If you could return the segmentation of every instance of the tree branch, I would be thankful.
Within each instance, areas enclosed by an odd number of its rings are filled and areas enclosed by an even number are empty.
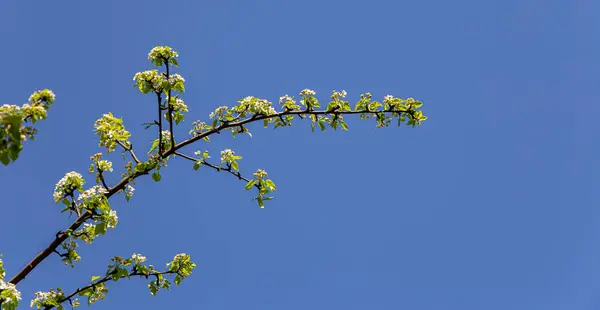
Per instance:
[[[228,122],[181,142],[162,152],[159,151],[159,158],[164,159],[173,154],[185,146],[204,138],[218,133],[222,130],[266,119],[289,115],[297,115],[301,117],[306,114],[311,115],[320,115],[335,114],[344,115],[368,113],[376,113],[372,111],[365,110],[356,111],[335,111],[326,110],[322,111],[308,110],[301,111],[293,110],[280,112],[270,115],[252,115],[251,117],[235,122]],[[63,232],[59,232],[53,241],[12,278],[9,282],[15,285],[21,281],[38,265],[57,249],[58,246],[68,238],[67,234]],[[124,188],[131,181],[142,175],[148,174],[155,167],[145,167],[144,169],[136,172],[124,178],[104,195],[108,199],[113,195]],[[88,210],[74,221],[67,229],[75,231],[85,222],[92,217],[92,213]],[[249,180],[234,172],[229,168],[222,168],[203,162],[203,164],[219,171],[225,170],[239,178],[248,182]],[[410,114],[415,111],[386,110],[381,112],[386,113]],[[188,159],[182,153],[181,157]],[[162,128],[161,121],[158,126]],[[162,130],[159,135],[160,142]],[[160,113],[160,103],[159,105],[159,115]]]

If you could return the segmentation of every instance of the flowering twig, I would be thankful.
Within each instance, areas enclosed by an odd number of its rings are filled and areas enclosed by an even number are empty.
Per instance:
[[[65,296],[57,301],[59,304],[67,301],[71,301],[73,297],[74,297],[81,292],[91,288],[94,288],[99,285],[113,279],[113,275],[117,272],[116,270],[86,286],[77,289],[70,294]],[[133,270],[127,275],[122,275],[119,279],[127,277],[128,278],[132,276],[136,276],[148,278],[149,276],[153,276],[159,278],[160,275],[175,274],[180,271],[169,271],[171,270],[160,272],[151,272],[147,274],[141,273]],[[44,309],[51,309],[56,306],[45,306]]]
[[[201,164],[210,167],[218,171],[224,171],[228,172],[236,177],[240,180],[243,180],[247,182],[250,182],[250,180],[242,176],[240,172],[236,172],[229,166],[225,168],[219,167],[215,165],[209,163],[202,159]],[[174,154],[181,157],[194,162],[198,162],[199,160],[179,152],[175,152]],[[257,184],[255,186],[258,188]]]
[[[375,113],[364,108],[364,110],[350,111],[310,110],[305,110],[301,111],[295,110],[289,110],[267,115],[260,115],[256,114],[245,119],[235,122],[226,122],[214,128],[183,141],[177,144],[172,148],[161,154],[163,158],[172,154],[183,147],[194,142],[202,139],[219,132],[222,130],[243,125],[260,120],[282,117],[288,115],[295,115],[302,116],[306,114],[315,116],[332,114],[337,115],[347,115],[369,113]],[[394,113],[400,114],[404,113],[411,114],[415,111],[390,110],[380,111],[380,112],[393,114]]]

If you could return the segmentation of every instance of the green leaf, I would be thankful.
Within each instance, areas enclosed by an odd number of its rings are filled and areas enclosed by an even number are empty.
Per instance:
[[[8,154],[5,152],[0,152],[0,162],[5,165],[7,165],[11,162],[10,161]]]
[[[233,169],[237,171],[239,171],[239,167],[237,162],[236,161],[232,161],[231,164]]]
[[[260,208],[264,208],[264,203],[262,197],[258,196],[260,197],[257,197],[257,200]]]
[[[322,121],[318,122],[319,128],[320,126],[321,131],[325,131],[325,126],[324,122],[320,122]]]
[[[157,147],[159,143],[159,140],[158,139],[154,140],[154,141],[150,150],[150,152],[154,151]]]
[[[271,189],[274,190],[276,190],[276,187],[273,181],[269,179],[265,181],[266,186]]]
[[[92,288],[88,288],[84,290],[83,290],[78,293],[79,296],[89,296],[93,294],[93,290]]]
[[[342,129],[347,131],[348,130],[348,126],[347,125],[343,120],[339,120],[340,125],[342,128]]]
[[[105,234],[107,230],[107,226],[106,223],[100,223],[95,225],[94,233],[97,235],[101,234],[103,235]]]
[[[91,278],[91,282],[93,282],[98,279],[102,277],[100,276],[92,276]]]
[[[245,187],[246,190],[250,190],[255,184],[256,183],[255,180],[252,180],[248,182]]]
[[[198,170],[202,163],[201,161],[196,161],[194,164],[193,168],[194,170]]]
[[[155,172],[152,174],[152,178],[155,182],[159,182],[161,180],[161,176],[159,172]]]

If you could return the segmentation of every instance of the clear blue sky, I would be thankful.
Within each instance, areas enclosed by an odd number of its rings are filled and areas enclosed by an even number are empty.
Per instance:
[[[173,161],[163,173],[163,183],[139,178],[131,204],[118,197],[113,202],[121,224],[91,245],[81,245],[82,262],[74,270],[64,266],[53,255],[20,284],[26,309],[34,291],[60,286],[69,291],[105,270],[109,257],[140,252],[159,267],[179,252],[189,252],[198,264],[194,274],[179,287],[152,298],[143,279],[110,283],[107,299],[96,304],[95,309],[316,309],[583,310],[600,309],[599,104],[600,3],[589,0],[328,1],[324,0],[284,1],[8,1],[0,3],[2,103],[23,104],[34,89],[51,88],[58,96],[47,121],[40,124],[38,140],[27,144],[17,163],[0,169],[1,203],[0,248],[10,277],[50,241],[55,233],[71,222],[52,201],[53,185],[69,170],[81,171],[88,179],[89,156],[100,150],[92,130],[95,119],[109,111],[124,119],[141,154],[153,137],[140,124],[154,120],[154,100],[131,87],[133,74],[151,67],[146,55],[154,45],[170,45],[180,52],[180,72],[187,80],[185,99],[192,111],[177,133],[184,136],[194,119],[206,119],[212,109],[252,94],[275,102],[282,94],[297,94],[302,88],[313,88],[324,101],[333,89],[346,89],[352,101],[366,91],[381,99],[386,94],[422,99],[428,120],[422,127],[375,129],[373,122],[350,121],[350,132],[311,133],[309,122],[297,122],[295,127],[276,131],[254,127],[254,138],[222,136],[187,149],[187,153],[207,148],[215,154],[226,147],[243,156],[242,172],[265,168],[280,188],[266,209],[259,210],[240,182],[227,175],[208,170],[193,171],[187,162]],[[112,157],[115,167],[121,167],[118,154]],[[108,178],[115,183],[120,171]]]

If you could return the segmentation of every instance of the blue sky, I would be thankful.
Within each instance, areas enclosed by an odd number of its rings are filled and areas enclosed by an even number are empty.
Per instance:
[[[311,87],[324,102],[333,89],[346,89],[352,101],[366,91],[381,99],[386,94],[420,99],[429,119],[421,128],[375,128],[373,122],[349,121],[350,132],[311,133],[308,121],[278,131],[253,127],[254,137],[216,137],[211,144],[198,144],[185,150],[210,149],[214,154],[227,147],[244,157],[240,169],[248,174],[261,167],[267,170],[278,186],[275,200],[259,210],[240,182],[227,175],[208,170],[193,171],[188,161],[171,161],[160,183],[141,177],[129,205],[116,196],[112,205],[119,213],[120,225],[91,245],[81,245],[82,262],[74,270],[62,265],[53,255],[20,284],[26,308],[35,291],[61,286],[68,291],[86,283],[90,276],[103,273],[110,257],[140,252],[158,267],[180,252],[190,253],[198,265],[192,277],[171,291],[151,297],[143,279],[110,283],[107,299],[93,306],[98,309],[470,309],[584,310],[600,308],[600,231],[598,139],[600,23],[596,17],[600,4],[592,0],[418,1],[153,1],[6,1],[0,4],[2,103],[23,104],[34,89],[51,88],[58,96],[47,121],[40,122],[38,140],[29,142],[17,163],[0,168],[1,203],[0,248],[10,277],[52,240],[54,234],[71,222],[52,201],[53,186],[68,170],[87,171],[90,156],[100,150],[92,130],[95,119],[109,111],[124,119],[141,154],[153,138],[140,124],[154,120],[154,100],[132,88],[132,75],[151,67],[145,56],[154,45],[171,45],[181,54],[179,71],[187,80],[184,98],[191,109],[187,120],[176,132],[185,137],[193,119],[206,119],[211,110],[249,95],[275,100]],[[118,153],[112,157],[115,167],[121,167]],[[116,183],[120,170],[107,179]]]

